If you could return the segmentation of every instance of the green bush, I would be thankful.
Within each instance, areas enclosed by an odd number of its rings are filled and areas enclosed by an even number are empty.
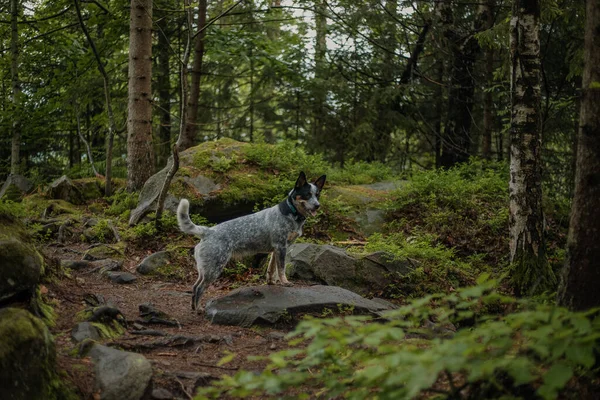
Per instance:
[[[405,186],[395,191],[393,199],[388,205],[392,222],[388,225],[391,232],[403,232],[409,235],[427,233],[435,236],[437,242],[455,250],[460,256],[484,253],[488,262],[498,264],[508,253],[508,172],[506,164],[492,163],[473,159],[469,162],[448,170],[423,171],[416,173]]]
[[[294,348],[255,358],[269,363],[261,374],[242,370],[233,376],[224,376],[210,387],[200,389],[197,399],[228,397],[265,396],[285,398],[291,391],[304,393],[287,398],[406,399],[432,397],[440,399],[485,399],[534,398],[551,399],[576,387],[580,389],[597,376],[598,366],[595,355],[600,349],[600,309],[576,313],[554,306],[536,304],[502,295],[494,289],[495,282],[482,279],[477,286],[466,288],[449,295],[431,295],[388,313],[385,322],[379,322],[370,317],[354,316],[329,319],[308,319],[302,322],[289,337]],[[490,309],[500,311],[517,310],[511,314],[489,313]],[[451,324],[460,327],[456,333],[451,333]]]

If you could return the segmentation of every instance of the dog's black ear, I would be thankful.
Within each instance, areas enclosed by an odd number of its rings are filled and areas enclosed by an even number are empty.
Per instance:
[[[301,171],[298,178],[297,179],[295,186],[296,189],[302,188],[305,184],[306,186],[307,181],[305,173]]]
[[[326,175],[323,175],[317,179],[314,183],[317,187],[319,191],[319,193],[322,189],[325,183],[326,177]]]

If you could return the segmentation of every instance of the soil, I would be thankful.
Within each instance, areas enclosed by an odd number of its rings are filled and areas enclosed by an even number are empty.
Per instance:
[[[56,342],[59,368],[63,369],[78,391],[81,399],[95,399],[100,397],[94,391],[93,363],[88,357],[80,358],[74,350],[79,346],[71,340],[71,330],[79,321],[76,314],[90,306],[84,299],[90,295],[102,296],[107,303],[119,309],[126,318],[128,327],[127,332],[118,338],[98,340],[103,344],[143,354],[151,363],[153,368],[153,389],[162,388],[169,390],[176,398],[192,398],[196,387],[205,385],[224,374],[233,374],[238,370],[261,370],[267,362],[249,361],[247,356],[268,354],[288,347],[283,336],[292,326],[264,326],[248,328],[213,325],[201,314],[191,310],[191,288],[197,277],[190,255],[190,264],[185,267],[185,277],[175,280],[143,276],[135,273],[135,268],[143,258],[150,253],[149,249],[128,250],[122,270],[134,273],[138,279],[132,284],[115,284],[99,273],[87,270],[69,271],[69,276],[62,276],[47,283],[42,291],[45,300],[54,306],[57,316],[56,326],[52,329]],[[200,336],[212,334],[214,342],[197,342],[183,346],[164,345],[149,349],[139,347],[165,338],[163,337],[134,334],[136,323],[150,330],[158,330],[170,335]],[[55,243],[47,246],[42,250],[52,265],[63,259],[79,259],[89,246],[84,244],[73,244],[62,246]],[[141,321],[138,306],[144,303],[152,303],[155,308],[166,313],[180,325],[176,327],[159,324],[146,324]],[[202,305],[211,298],[225,295],[240,283],[222,279],[208,289],[202,299]],[[236,356],[225,365],[218,365],[219,360],[233,352]]]

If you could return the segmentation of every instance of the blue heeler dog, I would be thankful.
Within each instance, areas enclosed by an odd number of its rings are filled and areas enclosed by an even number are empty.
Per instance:
[[[319,197],[327,176],[321,176],[313,183],[308,182],[305,174],[301,171],[294,187],[289,193],[287,198],[276,206],[222,223],[210,228],[193,224],[189,216],[189,201],[183,198],[178,206],[177,215],[179,227],[183,232],[196,235],[202,239],[195,248],[194,255],[197,265],[199,276],[193,287],[192,309],[196,310],[202,295],[208,286],[220,276],[226,264],[233,256],[238,257],[264,253],[272,253],[267,272],[267,284],[276,284],[276,274],[282,285],[291,285],[285,275],[285,260],[287,246],[302,234],[302,230],[306,217],[310,215],[314,216],[320,206]]]

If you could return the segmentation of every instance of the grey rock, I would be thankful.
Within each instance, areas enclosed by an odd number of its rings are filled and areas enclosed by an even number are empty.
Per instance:
[[[97,268],[100,274],[105,274],[111,271],[116,271],[122,269],[123,261],[111,259],[104,259],[102,260],[98,260],[91,263],[96,268]]]
[[[0,240],[0,301],[7,299],[24,292],[33,293],[39,282],[42,274],[42,258],[33,246],[24,243],[17,239],[10,239],[6,240]]]
[[[148,275],[154,273],[157,269],[166,265],[170,264],[171,260],[169,253],[165,251],[161,251],[150,255],[143,260],[136,268],[137,272],[143,275]]]
[[[100,392],[100,398],[103,400],[140,400],[149,389],[152,373],[151,365],[145,357],[139,354],[119,350],[96,344],[90,350],[89,355],[94,362],[94,366],[96,383],[96,387]]]
[[[85,199],[83,194],[80,190],[67,176],[63,175],[51,183],[47,191],[47,194],[50,198],[63,200],[73,204],[80,205],[85,203]]]
[[[289,277],[320,282],[333,286],[339,286],[363,295],[386,290],[393,278],[407,276],[419,262],[411,259],[397,260],[390,254],[383,252],[376,252],[360,257],[351,256],[343,249],[328,245],[320,245],[305,243],[300,243],[291,245],[287,254],[286,264],[290,264]]]
[[[86,339],[96,340],[100,339],[100,334],[97,328],[89,322],[81,322],[74,327],[71,332],[71,338],[76,342],[80,342]]]
[[[270,339],[275,340],[282,340],[284,339],[286,334],[284,332],[274,331],[272,332],[271,332],[266,336]]]
[[[89,260],[94,261],[107,259],[111,258],[113,259],[118,257],[122,257],[122,255],[116,247],[102,244],[91,248],[85,252],[82,258],[85,260]]]
[[[325,309],[335,309],[350,307],[356,313],[377,313],[387,310],[385,306],[364,298],[357,294],[339,287],[318,285],[309,287],[259,286],[241,288],[233,291],[226,296],[208,301],[205,311],[205,317],[215,324],[248,327],[257,323],[275,323],[279,321],[283,321],[296,314],[306,312],[321,312]]]
[[[208,196],[212,192],[221,189],[221,185],[217,184],[211,179],[202,175],[198,175],[194,177],[185,177],[183,178],[185,182],[196,190],[200,194],[204,196]]]
[[[119,284],[129,284],[134,282],[138,279],[137,278],[136,276],[128,272],[120,272],[111,271],[107,272],[107,274],[108,278],[113,282]]]
[[[60,263],[62,268],[68,268],[74,270],[80,270],[89,268],[93,266],[94,265],[91,261],[85,260],[61,260]]]
[[[21,175],[9,175],[6,181],[2,185],[0,189],[0,198],[4,198],[8,200],[15,201],[20,201],[27,194],[31,193],[35,187],[28,179]]]
[[[166,389],[162,388],[158,388],[153,390],[151,395],[152,399],[159,400],[169,400],[174,399],[174,397],[172,393]]]

